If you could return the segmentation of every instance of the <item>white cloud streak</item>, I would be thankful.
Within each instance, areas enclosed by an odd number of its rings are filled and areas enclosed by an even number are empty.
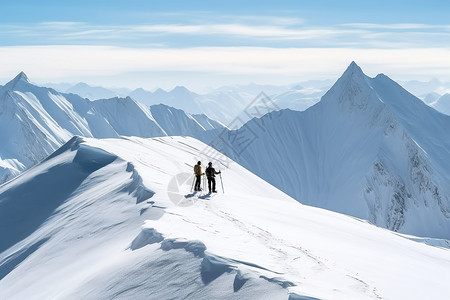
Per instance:
[[[142,49],[96,46],[24,46],[22,47],[0,47],[0,78],[11,78],[21,71],[25,71],[31,78],[39,81],[52,80],[61,80],[69,78],[98,77],[133,73],[160,72],[207,73],[212,77],[226,74],[247,78],[250,83],[254,77],[274,78],[285,77],[286,81],[322,78],[336,78],[353,59],[361,65],[368,75],[375,75],[382,72],[398,80],[413,79],[425,79],[435,77],[445,80],[450,80],[450,49],[421,48],[404,50],[394,49],[354,49],[332,48],[291,48],[233,47],[209,47],[178,49]]]
[[[129,35],[139,37],[147,34],[166,35],[206,35],[229,36],[248,38],[268,38],[281,40],[286,39],[295,39],[300,40],[321,38],[342,35],[350,35],[358,33],[364,33],[364,31],[351,29],[302,27],[293,28],[279,25],[253,25],[234,23],[189,25],[183,24],[130,25],[118,26],[112,26],[90,25],[82,23],[62,22],[51,22],[49,23],[41,23],[34,26],[9,26],[3,29],[4,32],[8,31],[13,33],[31,36],[36,36],[40,34],[47,36],[51,32],[57,37],[82,37],[101,38],[103,39],[109,35],[113,38],[117,38],[121,35]]]
[[[143,43],[163,44],[183,47],[224,45],[234,46],[236,42],[250,46],[287,47],[297,46],[296,42],[301,42],[303,47],[351,47],[368,48],[376,46],[381,47],[410,47],[417,48],[425,44],[431,47],[441,47],[447,45],[450,37],[450,25],[404,24],[386,24],[356,23],[328,26],[308,26],[299,19],[265,17],[269,20],[262,23],[260,18],[255,18],[260,21],[251,23],[252,17],[242,17],[234,22],[222,22],[221,18],[214,23],[204,22],[200,24],[165,24],[135,25],[94,25],[85,23],[67,22],[49,22],[30,25],[14,25],[0,26],[0,38],[4,40],[24,40],[28,44],[63,44],[98,44],[103,41],[102,45],[129,46],[131,42],[138,47]],[[188,38],[195,38],[195,44],[189,44],[193,40]],[[184,36],[188,39],[179,39]]]
[[[387,24],[364,23],[349,23],[347,24],[342,24],[342,26],[355,28],[362,29],[376,29],[399,30],[424,30],[431,29],[446,30],[450,30],[450,25],[435,25],[415,23],[409,23]]]

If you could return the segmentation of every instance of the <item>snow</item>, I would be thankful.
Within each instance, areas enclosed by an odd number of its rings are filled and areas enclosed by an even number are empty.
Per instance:
[[[109,123],[119,135],[128,136],[153,137],[167,135],[164,131],[154,119],[148,107],[141,106],[130,98],[115,98],[99,100],[92,102],[93,107],[107,119]]]
[[[155,116],[156,120],[162,127],[166,129],[166,133],[170,136],[175,135],[182,133],[182,135],[192,135],[198,132],[202,132],[208,130],[200,124],[194,117],[189,114],[186,114],[184,111],[170,107],[161,104],[159,105],[154,105],[150,107],[151,113]],[[205,115],[206,120],[208,119]]]
[[[412,241],[415,237],[406,237],[372,225],[362,220],[318,208],[302,205],[236,163],[230,161],[198,140],[184,137],[97,139],[75,137],[43,162],[0,187],[0,226],[1,234],[0,257],[0,299],[240,299],[445,299],[450,292],[450,254],[448,250]],[[192,165],[199,159],[203,162],[212,161],[214,166],[222,171],[226,193],[191,195]],[[176,178],[185,178],[184,182],[172,186]],[[40,207],[36,212],[22,207]]]

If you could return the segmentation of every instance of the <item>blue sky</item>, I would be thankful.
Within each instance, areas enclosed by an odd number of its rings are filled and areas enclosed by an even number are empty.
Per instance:
[[[353,59],[371,76],[383,72],[398,80],[436,78],[450,81],[450,4],[446,1],[209,1],[145,1],[141,0],[121,1],[18,1],[2,2],[2,16],[0,20],[0,78],[3,82],[22,70],[37,81],[85,81],[100,85],[154,88],[158,86],[167,87],[181,84],[199,88],[210,85],[253,82],[281,84],[310,79],[330,78],[334,80]]]

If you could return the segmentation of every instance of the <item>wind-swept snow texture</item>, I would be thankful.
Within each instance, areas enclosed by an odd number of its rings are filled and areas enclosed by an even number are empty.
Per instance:
[[[382,73],[374,78],[367,77],[356,64],[352,63],[342,76],[317,104],[303,112],[284,110],[268,114],[261,118],[252,120],[239,130],[232,132],[223,139],[232,146],[219,148],[248,169],[303,203],[355,216],[392,230],[421,236],[450,239],[450,143],[450,116],[439,113],[405,90]],[[210,141],[211,137],[202,140]]]
[[[118,137],[122,135],[130,136],[153,137],[172,135],[191,135],[197,132],[215,128],[223,128],[222,124],[214,121],[203,115],[195,117],[170,107],[161,105],[151,108],[136,102],[130,98],[115,98],[91,102],[74,94],[62,94],[52,89],[40,87],[31,84],[24,72],[19,75],[0,89],[0,183],[10,180],[27,168],[39,162],[75,135],[88,137],[103,138]]]
[[[426,245],[351,217],[301,204],[233,162],[224,164],[216,159],[221,155],[194,138],[170,137],[148,139],[136,138],[95,140],[75,137],[44,161],[0,187],[0,299],[327,299],[447,299],[450,294],[450,251]],[[222,171],[226,192],[212,195],[191,193],[192,166],[197,160],[210,161]]]

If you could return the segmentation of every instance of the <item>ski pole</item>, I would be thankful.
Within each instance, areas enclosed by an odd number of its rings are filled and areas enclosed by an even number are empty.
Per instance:
[[[224,194],[224,188],[221,174],[221,172],[220,170],[219,177],[220,175],[221,184],[223,192]]]
[[[191,194],[193,191],[193,189],[196,178],[195,173],[193,179],[193,180],[191,188]]]
[[[204,173],[203,175],[203,188],[204,194],[206,191],[206,177]]]

